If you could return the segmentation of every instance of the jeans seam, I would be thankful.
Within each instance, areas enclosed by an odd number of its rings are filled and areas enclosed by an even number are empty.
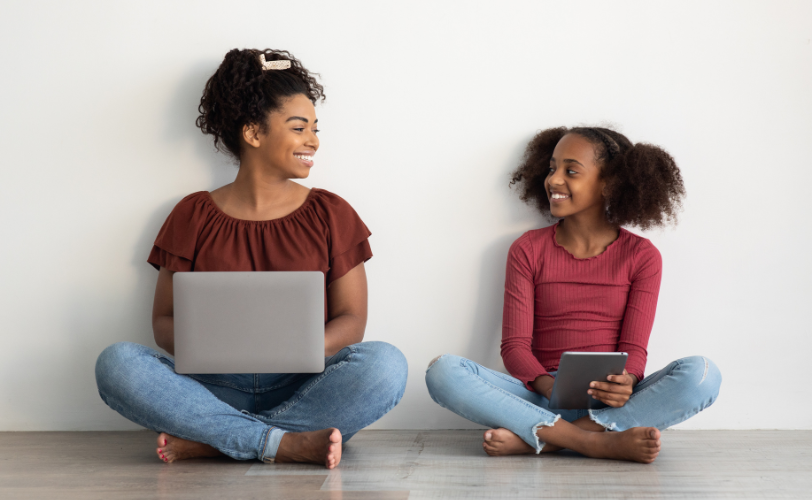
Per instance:
[[[325,378],[350,362],[353,356],[357,351],[354,346],[347,346],[350,352],[346,359],[329,367],[315,378],[311,380],[306,389],[302,392],[298,393],[296,397],[287,401],[288,404],[284,407],[270,415],[261,415],[263,418],[272,419],[289,410],[303,398],[319,383]]]

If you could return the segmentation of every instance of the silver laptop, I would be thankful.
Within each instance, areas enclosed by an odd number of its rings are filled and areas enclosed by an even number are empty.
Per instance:
[[[173,277],[175,366],[177,373],[318,373],[324,371],[324,274],[320,272],[176,272]]]

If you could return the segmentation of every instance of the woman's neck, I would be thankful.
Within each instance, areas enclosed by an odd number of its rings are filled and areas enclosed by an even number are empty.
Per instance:
[[[243,162],[234,182],[211,192],[211,196],[216,205],[229,216],[246,220],[271,220],[286,216],[300,207],[306,200],[309,194],[309,189],[284,177],[255,168],[247,167]]]
[[[296,193],[301,186],[283,177],[271,175],[259,169],[252,168],[241,165],[235,180],[231,185],[231,194],[238,199],[240,203],[256,209],[282,203]]]

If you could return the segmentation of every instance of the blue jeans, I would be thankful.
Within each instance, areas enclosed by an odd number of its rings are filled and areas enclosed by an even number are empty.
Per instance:
[[[527,389],[521,381],[510,376],[484,367],[470,360],[455,355],[443,355],[429,366],[426,373],[426,381],[431,398],[441,406],[467,419],[491,428],[504,428],[513,432],[539,453],[545,444],[538,439],[537,432],[542,426],[552,426],[561,418],[570,422],[589,415],[592,420],[610,431],[623,431],[633,427],[643,426],[664,429],[687,419],[713,404],[718,395],[721,382],[721,373],[713,362],[701,356],[683,358],[673,362],[661,370],[646,377],[636,385],[627,403],[619,408],[608,407],[595,410],[550,410],[547,398]]]
[[[226,455],[239,460],[256,459],[272,462],[284,433],[310,431],[332,427],[339,428],[345,442],[358,431],[379,419],[399,402],[404,392],[407,374],[407,361],[398,349],[384,342],[364,342],[346,347],[325,360],[325,370],[317,374],[221,374],[184,375],[175,373],[173,359],[138,343],[120,342],[105,349],[99,356],[96,366],[96,380],[101,397],[108,406],[130,420],[151,430],[210,445]]]

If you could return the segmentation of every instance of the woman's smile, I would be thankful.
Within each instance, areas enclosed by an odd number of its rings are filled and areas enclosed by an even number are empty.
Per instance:
[[[303,164],[308,167],[313,167],[314,164],[313,157],[315,155],[315,151],[308,151],[304,152],[300,152],[294,153],[294,157],[295,157]]]

